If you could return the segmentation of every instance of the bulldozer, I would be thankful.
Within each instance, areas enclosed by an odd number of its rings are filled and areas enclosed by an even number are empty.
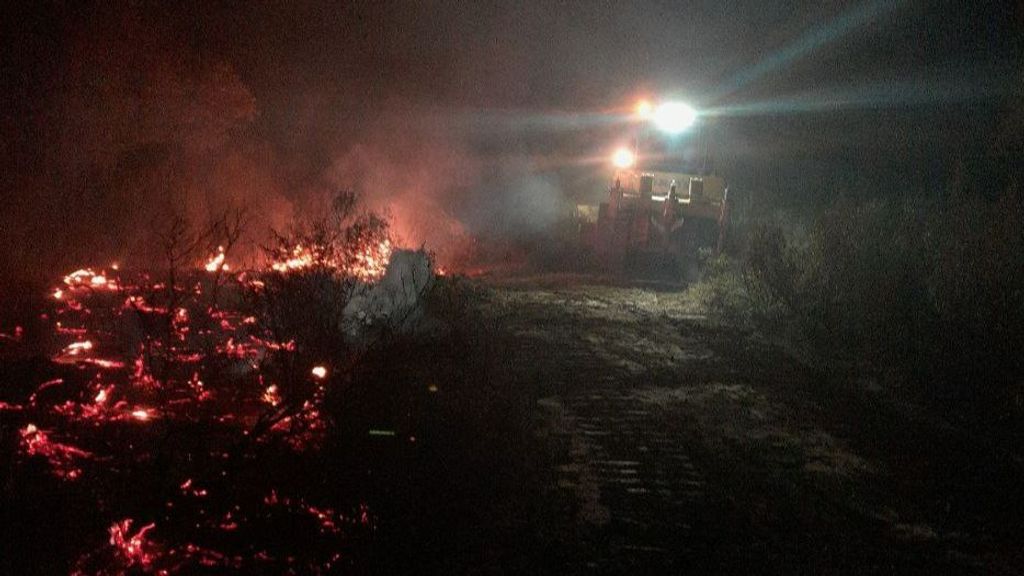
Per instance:
[[[598,264],[606,270],[617,273],[680,277],[689,281],[696,277],[699,256],[703,250],[715,253],[721,250],[729,217],[727,184],[724,179],[715,175],[621,169],[616,171],[605,202],[595,205],[576,205],[576,217],[582,245],[593,254]]]

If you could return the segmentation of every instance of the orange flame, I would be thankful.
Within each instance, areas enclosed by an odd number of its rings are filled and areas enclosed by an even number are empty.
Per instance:
[[[95,289],[118,290],[118,285],[116,280],[108,279],[103,271],[97,272],[89,268],[85,268],[74,271],[63,278],[63,282],[71,289],[89,287]],[[55,297],[59,299],[61,297],[55,293]]]
[[[277,262],[272,263],[271,268],[275,271],[283,273],[299,270],[311,267],[314,262],[313,252],[299,243],[291,251],[289,257]]]
[[[393,252],[393,247],[390,239],[384,239],[370,241],[358,251],[351,255],[351,261],[347,263],[323,257],[324,250],[316,246],[309,247],[302,244],[298,244],[289,250],[279,259],[269,264],[272,270],[281,273],[289,273],[311,268],[316,265],[322,266],[342,272],[365,282],[375,282],[381,279],[385,274]]]
[[[370,244],[361,251],[356,253],[351,271],[354,276],[366,282],[373,282],[382,278],[386,272],[393,250],[390,240],[386,239]]]
[[[219,271],[228,271],[230,266],[225,262],[226,256],[224,246],[218,246],[216,254],[212,256],[205,262],[204,267],[205,271],[213,273]]]

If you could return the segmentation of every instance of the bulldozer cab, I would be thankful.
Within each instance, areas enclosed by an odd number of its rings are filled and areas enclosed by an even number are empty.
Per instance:
[[[597,205],[577,205],[582,244],[590,249],[605,268],[622,271],[650,266],[661,269],[695,270],[698,252],[702,249],[716,250],[722,240],[722,233],[727,217],[727,187],[724,179],[716,175],[700,175],[677,172],[620,170],[615,175],[608,193],[608,200]]]

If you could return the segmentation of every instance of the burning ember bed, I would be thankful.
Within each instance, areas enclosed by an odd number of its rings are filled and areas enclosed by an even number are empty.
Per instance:
[[[33,554],[52,546],[72,559],[72,574],[175,573],[332,573],[358,562],[359,545],[375,531],[375,512],[359,494],[348,493],[324,477],[317,462],[331,422],[324,405],[334,396],[355,385],[354,369],[384,330],[393,326],[395,309],[355,310],[352,303],[371,294],[384,279],[394,252],[386,230],[365,227],[346,237],[342,246],[297,242],[268,250],[271,259],[258,269],[236,271],[224,246],[159,280],[147,273],[122,270],[116,265],[71,271],[50,291],[34,342],[50,359],[7,363],[0,402],[3,453],[11,460],[8,494],[16,493],[30,533],[51,535]],[[3,334],[3,348],[27,347],[24,327]]]

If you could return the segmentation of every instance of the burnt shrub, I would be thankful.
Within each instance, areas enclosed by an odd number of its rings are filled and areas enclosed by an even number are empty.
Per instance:
[[[994,201],[974,197],[964,198],[948,206],[932,222],[931,264],[929,283],[931,300],[939,320],[939,333],[943,336],[935,343],[934,368],[953,393],[985,396],[1010,409],[1020,412],[1024,366],[1020,352],[1024,344],[1024,251],[1024,210],[1017,194],[1012,189]]]
[[[262,434],[282,421],[318,420],[322,408],[327,408],[334,424],[347,420],[360,409],[359,397],[368,405],[387,404],[391,396],[381,367],[385,358],[414,335],[425,320],[422,301],[434,282],[433,259],[423,251],[393,250],[387,219],[374,213],[357,211],[355,196],[341,193],[323,218],[294,225],[288,232],[276,234],[275,244],[264,248],[269,265],[253,275],[248,312],[263,332],[265,354],[260,359],[262,374],[273,384],[279,399],[262,417],[255,430]]]
[[[698,308],[704,310],[716,320],[739,326],[749,326],[752,322],[754,307],[744,277],[743,261],[725,254],[719,254],[705,260],[701,280],[691,285],[689,295],[695,301]]]
[[[348,344],[344,328],[344,311],[356,287],[355,280],[341,275],[330,269],[319,267],[288,274],[268,275],[259,301],[264,321],[279,342],[295,342],[306,357],[323,359],[342,358],[346,355]]]
[[[798,321],[813,347],[830,351],[829,357],[859,364],[859,368],[882,372],[912,367],[907,362],[919,356],[927,345],[926,341],[934,329],[934,311],[928,298],[927,230],[922,221],[923,214],[915,208],[887,203],[876,202],[860,205],[840,204],[825,212],[813,226],[807,247],[803,252],[803,289],[798,300],[791,301]]]
[[[779,321],[800,311],[800,305],[804,297],[807,257],[803,251],[787,238],[779,224],[762,223],[754,226],[749,237],[743,278],[751,300],[753,319],[763,326],[773,326]]]
[[[349,353],[349,339],[346,333],[346,309],[360,290],[365,290],[367,282],[379,279],[384,274],[391,252],[388,220],[370,212],[357,212],[357,199],[353,193],[341,192],[334,198],[325,216],[308,223],[295,223],[287,233],[275,233],[275,243],[263,249],[270,263],[270,271],[260,275],[261,286],[253,303],[264,323],[279,342],[294,341],[303,355],[313,358],[343,360]]]
[[[716,316],[753,325],[826,369],[873,373],[885,382],[896,383],[928,398],[969,400],[1019,413],[1024,366],[1019,353],[1024,341],[1020,327],[1024,321],[1024,209],[1013,190],[994,201],[979,197],[952,198],[925,204],[889,201],[837,202],[805,220],[804,226],[785,225],[776,220],[751,223],[736,254],[708,261],[702,282],[695,289],[706,309]]]

